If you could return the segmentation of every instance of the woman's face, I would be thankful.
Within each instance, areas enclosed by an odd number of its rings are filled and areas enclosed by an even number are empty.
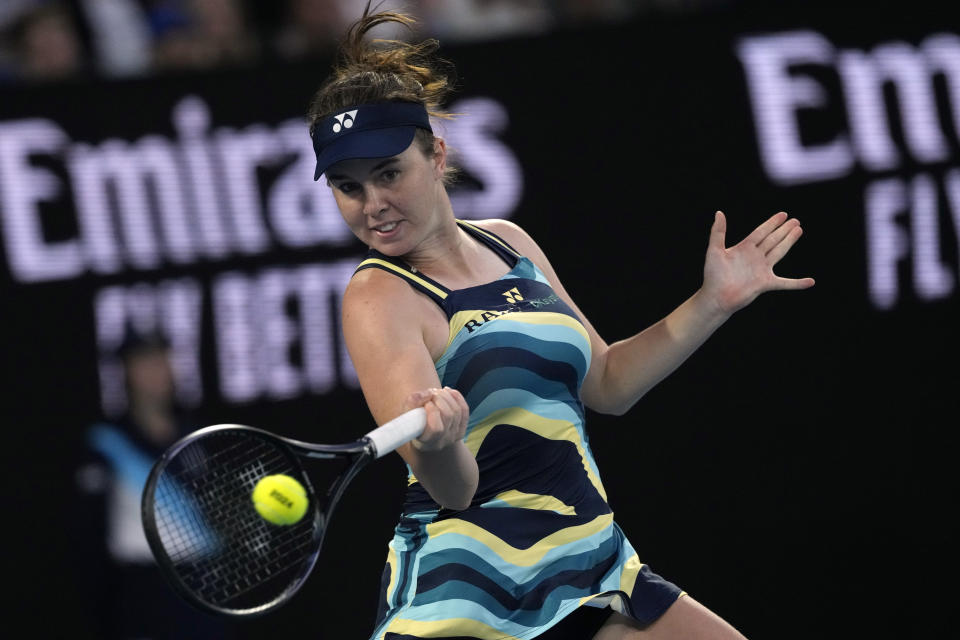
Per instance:
[[[441,196],[445,191],[443,180],[446,152],[443,140],[438,138],[434,144],[435,153],[432,158],[424,154],[416,140],[401,154],[388,158],[344,160],[331,166],[326,173],[327,179],[344,220],[360,241],[388,256],[404,255],[412,252],[439,222],[442,214],[441,206],[446,201]]]

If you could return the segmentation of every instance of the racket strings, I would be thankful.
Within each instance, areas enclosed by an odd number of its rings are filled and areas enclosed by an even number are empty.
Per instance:
[[[277,526],[266,522],[255,510],[251,497],[256,482],[265,475],[282,473],[301,478],[302,472],[286,452],[268,441],[243,434],[223,433],[191,443],[170,461],[157,483],[154,510],[159,537],[177,575],[187,588],[204,600],[217,606],[244,608],[243,596],[253,593],[248,604],[259,603],[278,597],[308,569],[316,535],[314,518],[308,516],[295,525]]]

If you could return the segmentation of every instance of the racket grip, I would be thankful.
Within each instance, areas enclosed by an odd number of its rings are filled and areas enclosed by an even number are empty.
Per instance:
[[[373,458],[379,458],[419,436],[423,431],[426,424],[426,412],[424,408],[418,407],[402,414],[366,434],[373,447]]]

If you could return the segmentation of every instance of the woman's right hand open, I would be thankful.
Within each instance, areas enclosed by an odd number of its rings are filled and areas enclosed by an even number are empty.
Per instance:
[[[423,433],[410,444],[420,451],[438,451],[462,440],[466,433],[469,415],[469,408],[462,394],[455,389],[449,387],[428,389],[415,392],[408,397],[405,403],[406,410],[422,406],[426,411],[427,421]]]

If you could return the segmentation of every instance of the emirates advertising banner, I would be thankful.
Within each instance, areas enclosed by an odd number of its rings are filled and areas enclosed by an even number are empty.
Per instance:
[[[462,219],[503,218],[518,222],[541,244],[571,295],[609,343],[627,337],[662,317],[699,287],[707,238],[715,210],[726,212],[730,245],[780,209],[800,218],[805,235],[775,270],[780,276],[817,278],[810,291],[767,293],[735,316],[683,365],[623,416],[587,415],[591,442],[619,522],[645,561],[732,621],[750,637],[810,637],[840,614],[849,632],[902,638],[921,599],[881,589],[894,550],[914,549],[909,568],[928,586],[947,573],[941,535],[955,482],[949,470],[957,451],[949,439],[960,409],[960,25],[935,3],[904,18],[878,6],[869,17],[812,3],[801,9],[718,11],[694,17],[648,16],[629,23],[440,49],[458,68],[457,90],[448,108],[460,116],[436,123],[463,171],[450,196]],[[349,440],[373,427],[340,333],[340,299],[364,251],[343,222],[328,187],[314,179],[305,108],[331,63],[325,59],[247,69],[182,73],[122,81],[90,80],[0,87],[0,278],[10,463],[17,513],[35,524],[20,543],[43,549],[23,562],[24,606],[41,608],[54,592],[84,629],[101,623],[84,599],[86,573],[68,570],[85,551],[71,541],[74,493],[91,424],[120,418],[129,407],[118,349],[129,331],[160,331],[169,341],[178,402],[210,422],[240,422],[311,441]],[[242,638],[311,626],[322,637],[365,637],[372,627],[379,576],[403,492],[404,469],[396,456],[367,470],[345,497],[318,564],[319,578],[283,610],[231,631]],[[851,623],[836,602],[884,606],[884,617]],[[50,573],[74,574],[50,587]],[[316,615],[317,602],[339,614]]]

